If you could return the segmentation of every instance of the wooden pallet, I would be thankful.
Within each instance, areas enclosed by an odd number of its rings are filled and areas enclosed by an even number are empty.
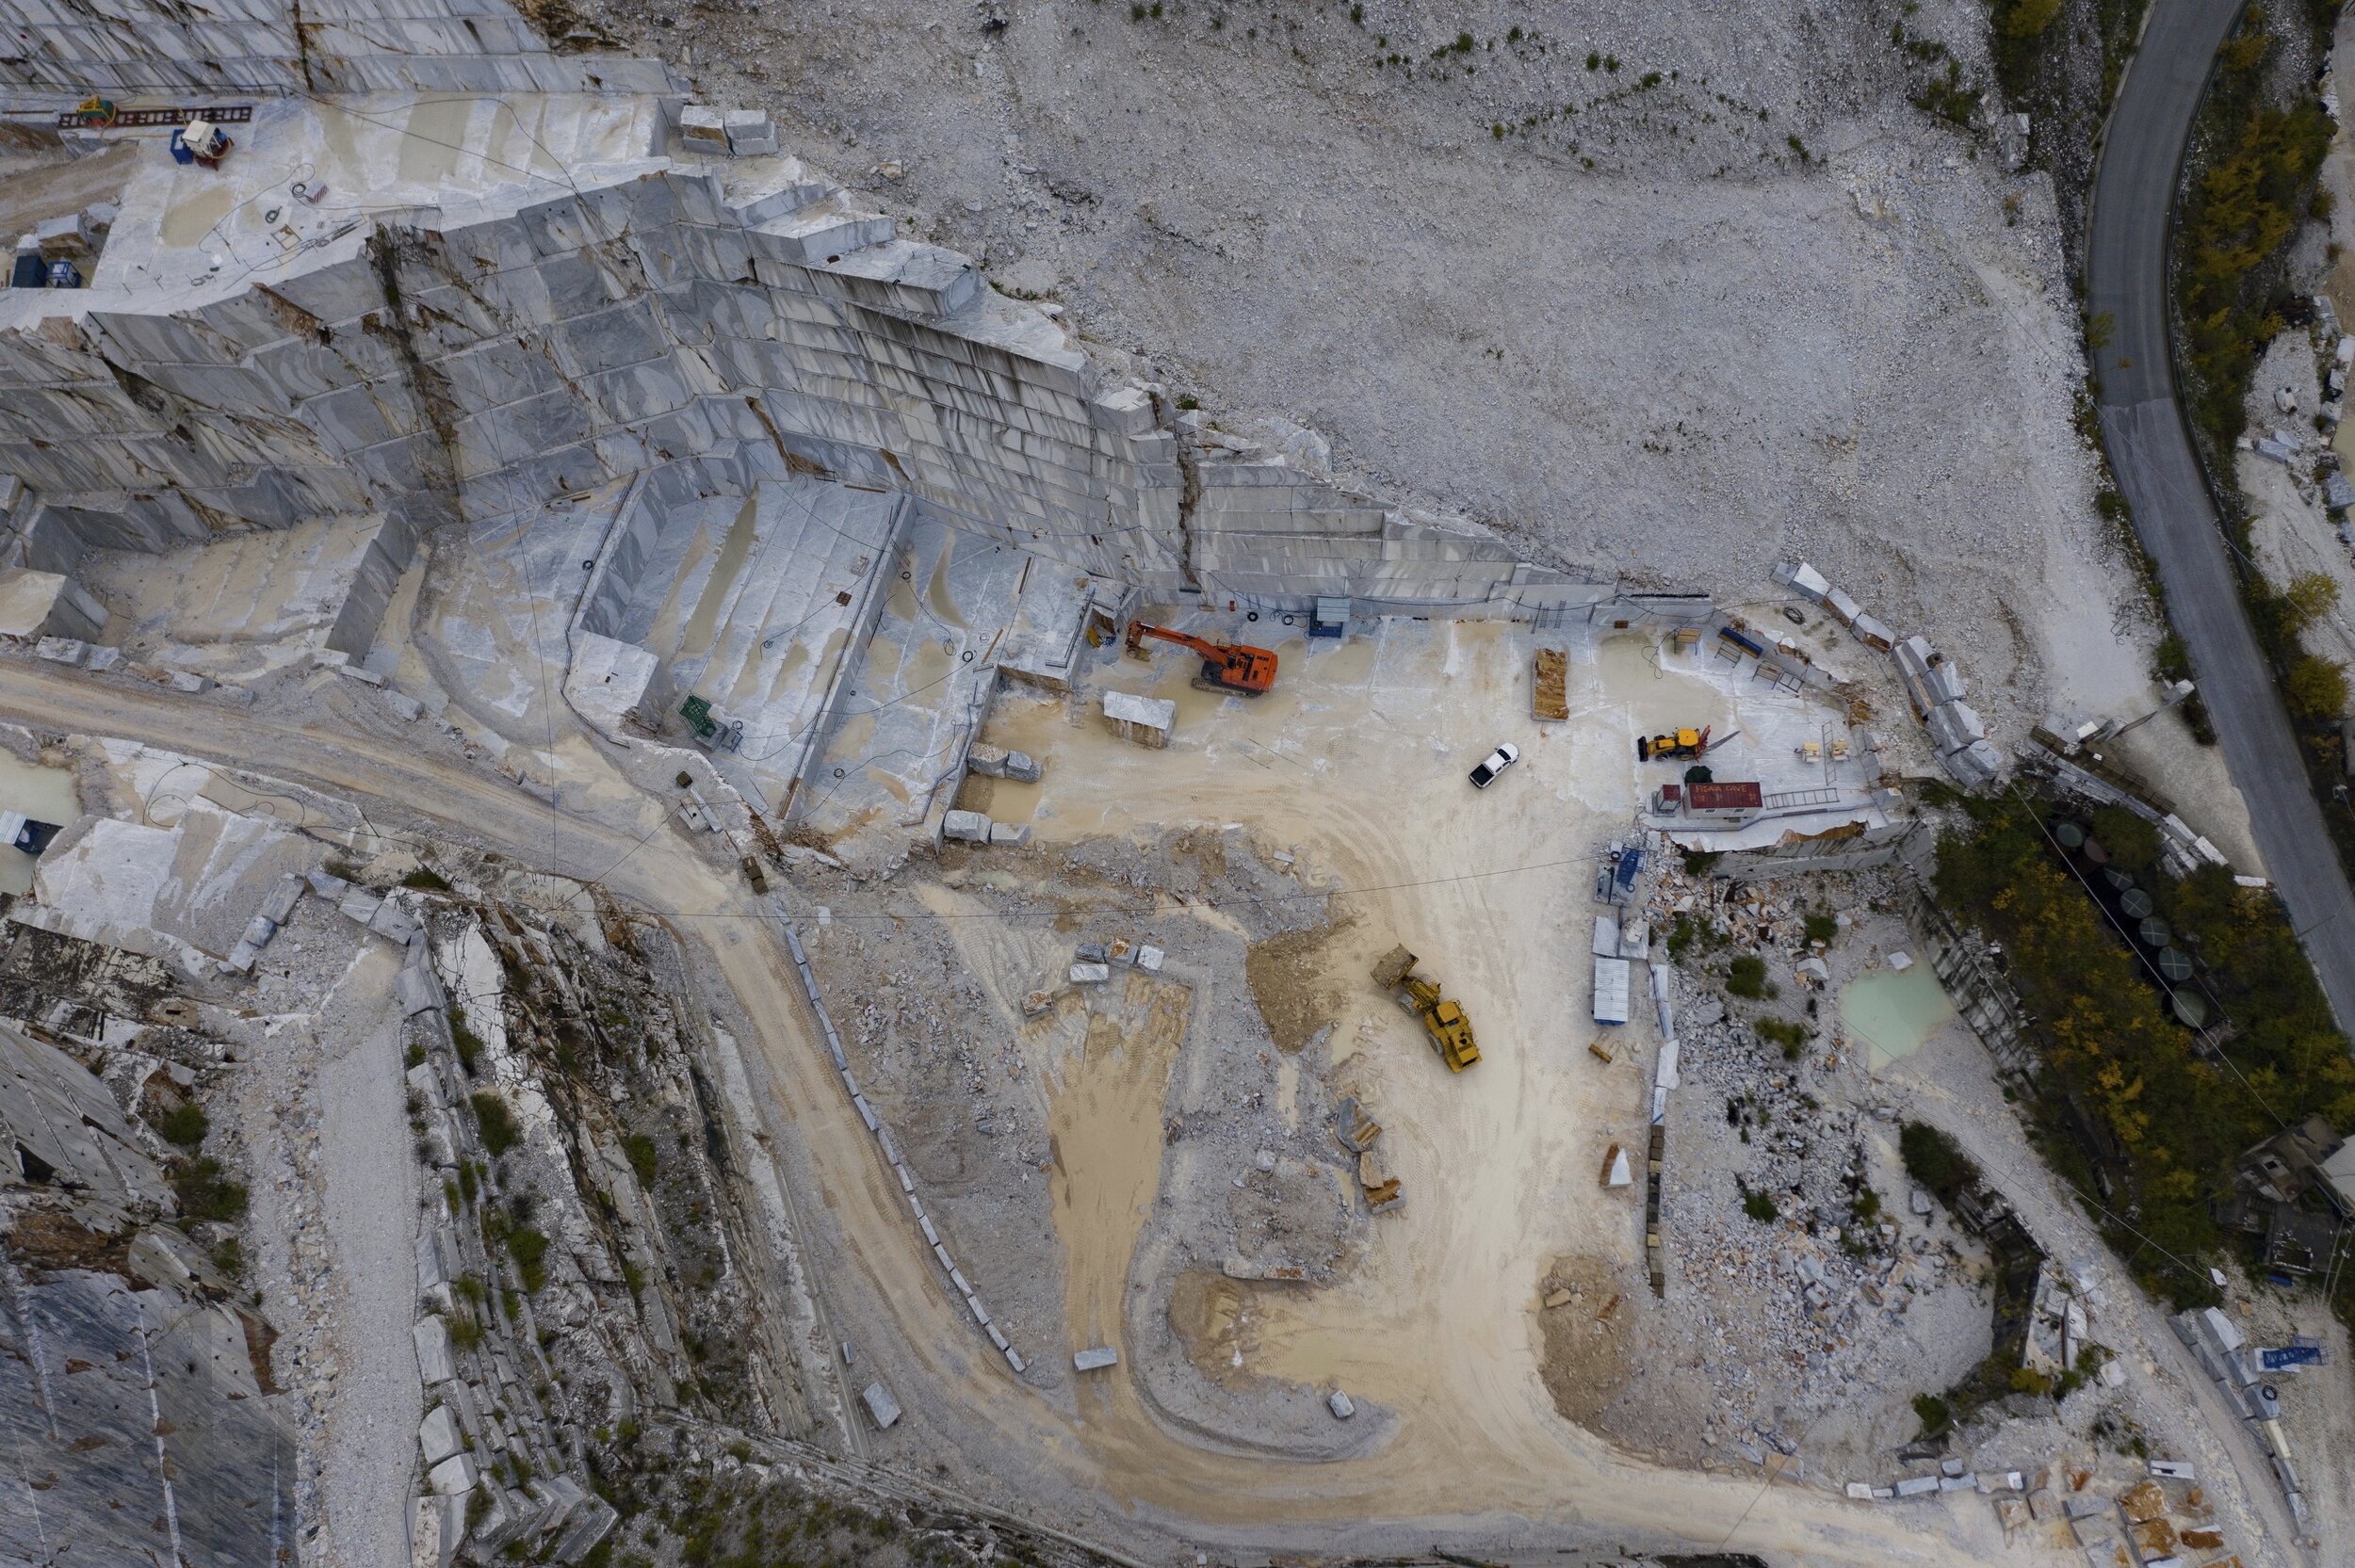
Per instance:
[[[1563,650],[1541,648],[1535,651],[1534,657],[1533,696],[1533,715],[1539,720],[1565,720],[1569,717],[1567,694],[1567,655]]]

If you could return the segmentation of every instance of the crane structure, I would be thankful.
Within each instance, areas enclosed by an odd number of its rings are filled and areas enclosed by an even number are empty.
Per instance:
[[[1277,669],[1277,656],[1272,650],[1241,644],[1221,644],[1179,631],[1132,620],[1127,635],[1127,648],[1129,654],[1143,655],[1142,641],[1147,637],[1172,642],[1194,651],[1202,656],[1201,673],[1193,683],[1200,688],[1254,697],[1266,694],[1273,687]]]

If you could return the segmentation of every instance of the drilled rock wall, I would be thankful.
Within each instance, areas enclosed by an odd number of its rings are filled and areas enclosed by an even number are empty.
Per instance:
[[[537,29],[502,0],[0,0],[0,84],[81,95],[88,93],[418,90],[557,91],[668,91],[667,73],[659,62],[608,55],[554,55]]]

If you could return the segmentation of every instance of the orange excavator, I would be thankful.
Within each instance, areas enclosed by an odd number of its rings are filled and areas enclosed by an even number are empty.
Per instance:
[[[1179,644],[1203,655],[1201,673],[1193,683],[1198,688],[1255,697],[1266,694],[1273,687],[1277,668],[1277,655],[1271,650],[1241,644],[1220,644],[1181,632],[1132,620],[1126,638],[1129,653],[1142,655],[1141,640],[1149,637]]]

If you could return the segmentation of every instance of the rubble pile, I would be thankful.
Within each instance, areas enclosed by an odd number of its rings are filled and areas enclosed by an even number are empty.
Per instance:
[[[975,1286],[950,1253],[938,1226],[927,1209],[915,1176],[892,1130],[861,1091],[798,932],[780,913],[780,920],[808,1001],[823,1033],[831,1059],[851,1102],[891,1171],[913,1219],[936,1265],[976,1325],[1017,1375],[1029,1369],[1027,1361],[983,1301]],[[876,1384],[866,1392],[870,1412],[879,1428],[888,1427],[898,1416],[884,1414],[890,1397]]]
[[[1702,1153],[1691,1133],[1676,1140],[1681,1158],[1668,1167],[1662,1215],[1677,1298],[1692,1317],[1691,1336],[1713,1364],[1719,1414],[1703,1436],[1763,1463],[1763,1452],[1858,1386],[1879,1387],[1921,1376],[1910,1315],[1925,1297],[1967,1292],[1982,1260],[1959,1235],[1931,1235],[1918,1208],[1905,1220],[1873,1185],[1867,1129],[1876,1112],[1843,1096],[1830,1067],[1790,1063],[1713,995],[1679,975],[1683,1071],[1696,1117],[1721,1123],[1736,1143],[1731,1160]],[[1755,1414],[1776,1407],[1788,1412],[1780,1422]],[[1907,1393],[1931,1385],[1907,1382]]]
[[[2009,1509],[1998,1508],[2008,1535],[2029,1520],[2064,1519],[2071,1537],[2089,1562],[2137,1561],[2147,1565],[2187,1562],[2183,1553],[2207,1553],[2226,1546],[2226,1534],[2217,1525],[2216,1511],[2187,1466],[2161,1461],[2151,1463],[2152,1475],[2113,1499],[2086,1489],[2087,1471],[2057,1466],[2024,1500]],[[2203,1559],[2215,1568],[2240,1559]]]
[[[2250,421],[2252,432],[2236,437],[2236,448],[2287,469],[2302,501],[2323,507],[2335,524],[2343,542],[2351,540],[2346,511],[2355,505],[2355,485],[2348,481],[2331,440],[2343,418],[2344,396],[2350,366],[2355,366],[2355,336],[2342,335],[2335,304],[2326,292],[2310,297],[2314,311],[2305,335],[2311,351],[2313,371],[2325,396],[2310,416],[2301,417],[2301,399],[2296,387],[2287,384],[2251,391],[2267,398],[2270,424]]]
[[[1681,1092],[1665,1106],[1667,1131],[1658,1222],[1666,1259],[1665,1310],[1648,1355],[1698,1367],[1705,1388],[1691,1419],[1695,1459],[1736,1460],[1796,1476],[1864,1462],[1912,1436],[1911,1395],[1947,1387],[1989,1352],[1989,1317],[1976,1290],[1988,1265],[1984,1248],[1908,1185],[1895,1158],[1892,1100],[1846,1037],[1831,1001],[1838,983],[1911,939],[1882,909],[1908,901],[1898,873],[1865,871],[1801,891],[1697,876],[1665,856],[1621,928],[1648,924],[1663,1017],[1670,1022]],[[1758,997],[1738,999],[1724,988],[1734,958],[1759,960]]]

